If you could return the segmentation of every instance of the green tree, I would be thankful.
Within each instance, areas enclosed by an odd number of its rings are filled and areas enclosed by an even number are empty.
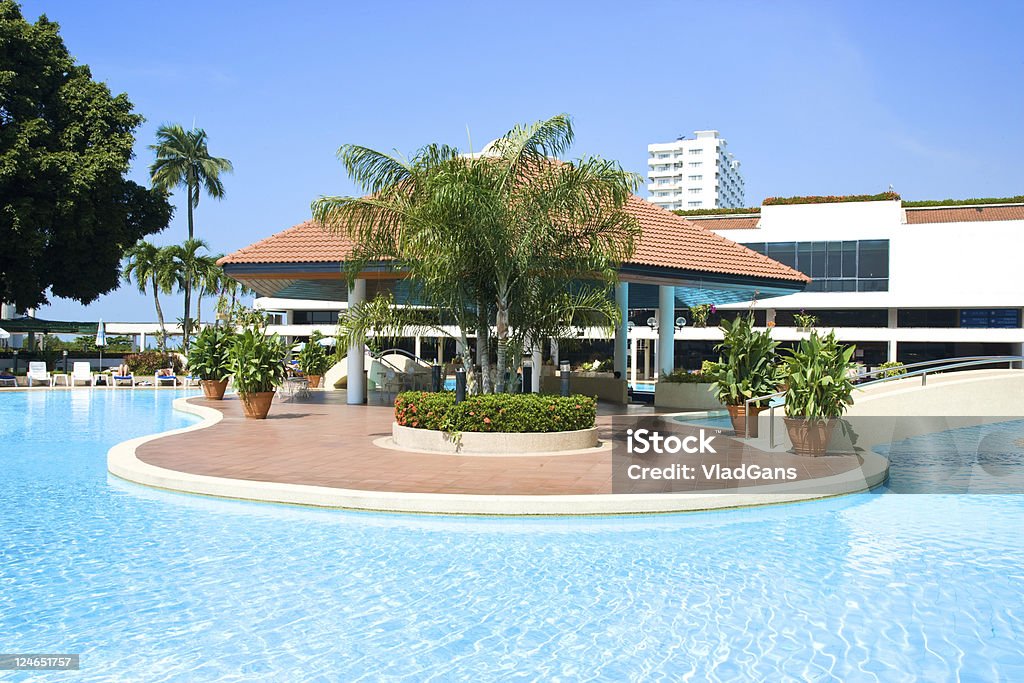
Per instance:
[[[574,133],[569,118],[561,115],[526,126],[517,126],[476,155],[464,155],[454,148],[431,144],[407,161],[359,146],[344,145],[338,153],[349,174],[368,195],[363,197],[325,197],[313,202],[313,216],[330,229],[345,233],[356,245],[348,267],[351,278],[369,261],[389,260],[408,276],[416,300],[448,314],[455,320],[467,349],[469,331],[477,335],[477,361],[483,369],[482,390],[489,391],[490,331],[495,333],[496,392],[506,390],[510,364],[526,345],[537,343],[545,336],[563,336],[569,326],[585,321],[610,326],[618,315],[610,296],[617,266],[631,255],[640,226],[625,207],[640,178],[623,170],[617,163],[590,156],[570,162],[556,159],[570,148]],[[390,329],[423,315],[412,308],[393,308],[385,314],[381,305],[368,303],[351,309],[343,321],[348,338],[356,338],[384,320]]]
[[[162,353],[166,351],[167,333],[162,309],[159,298],[160,294],[171,294],[177,282],[170,251],[167,247],[160,248],[147,241],[139,241],[126,252],[123,273],[125,281],[130,282],[134,281],[140,293],[144,294],[150,289],[152,290],[157,317],[160,329],[159,348]]]
[[[202,129],[186,130],[178,124],[161,125],[157,132],[157,144],[149,146],[156,154],[156,159],[150,168],[152,187],[168,192],[178,187],[185,187],[187,194],[186,201],[187,209],[188,239],[194,239],[194,209],[198,207],[202,189],[210,198],[223,199],[225,191],[220,175],[234,171],[229,159],[211,156],[208,149],[207,133]]]
[[[105,84],[94,81],[88,66],[76,64],[62,41],[58,25],[41,16],[35,23],[26,22],[16,2],[0,0],[0,299],[24,308],[42,305],[52,295],[88,303],[119,286],[120,262],[125,250],[141,238],[166,228],[173,211],[163,190],[149,190],[125,178],[132,156],[133,134],[142,121],[125,94],[114,96]]]
[[[166,248],[171,270],[179,289],[184,295],[184,316],[181,321],[183,337],[183,349],[187,356],[195,321],[191,316],[191,299],[194,285],[206,277],[211,265],[215,266],[216,258],[200,252],[208,249],[207,243],[203,240],[190,238],[180,245],[172,245]]]

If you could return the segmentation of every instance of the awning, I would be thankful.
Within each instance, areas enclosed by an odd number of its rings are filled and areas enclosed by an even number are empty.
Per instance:
[[[52,334],[95,334],[97,330],[97,322],[54,321],[25,316],[17,318],[4,320],[3,327],[10,334],[27,334],[31,333]]]

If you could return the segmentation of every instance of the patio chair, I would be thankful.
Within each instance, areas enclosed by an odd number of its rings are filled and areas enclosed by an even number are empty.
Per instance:
[[[85,382],[88,386],[93,386],[95,382],[91,369],[91,364],[86,361],[76,362],[73,365],[70,381],[71,386],[76,386],[78,382]]]
[[[30,387],[37,383],[45,383],[52,387],[55,381],[46,368],[46,363],[41,361],[30,361],[27,377],[28,384]]]
[[[169,368],[165,371],[170,374],[160,374],[160,370],[155,376],[156,386],[164,386],[168,381],[172,387],[177,387],[178,383],[178,379],[176,375],[173,374],[173,369]]]
[[[17,381],[15,376],[11,374],[6,371],[0,371],[0,386],[17,386]]]
[[[128,382],[131,387],[135,387],[135,381],[134,374],[130,371],[125,372],[123,371],[117,371],[111,377],[111,385],[115,388],[119,386],[121,382]]]

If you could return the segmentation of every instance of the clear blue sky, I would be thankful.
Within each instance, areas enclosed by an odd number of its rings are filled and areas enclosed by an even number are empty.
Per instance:
[[[644,173],[647,144],[706,128],[719,129],[742,164],[749,205],[771,195],[871,193],[892,185],[907,199],[1012,195],[1024,193],[1024,90],[1022,86],[1024,5],[1019,2],[793,3],[451,2],[275,3],[247,2],[71,2],[32,0],[22,7],[32,21],[41,13],[58,22],[73,55],[116,92],[126,92],[147,121],[138,132],[132,178],[145,183],[155,127],[167,121],[206,128],[212,153],[232,159],[237,172],[225,179],[226,200],[203,199],[197,213],[197,231],[218,253],[234,250],[308,218],[310,201],[320,195],[354,192],[333,154],[340,144],[349,142],[409,152],[433,140],[465,147],[467,125],[477,148],[515,124],[567,111],[578,128],[575,154],[600,154]],[[57,299],[38,315],[63,319],[154,320],[151,299],[124,288],[86,307]],[[161,244],[182,240],[186,232],[183,206],[169,229],[154,239]],[[171,298],[164,311],[181,309]]]

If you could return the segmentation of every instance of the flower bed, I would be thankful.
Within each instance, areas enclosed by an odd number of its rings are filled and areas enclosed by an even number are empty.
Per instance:
[[[576,395],[565,397],[536,394],[503,394],[471,396],[461,403],[456,405],[454,393],[448,392],[437,393],[414,391],[400,393],[395,400],[395,420],[399,426],[452,433],[471,432],[522,433],[574,431],[594,428],[596,415],[596,400],[590,396]]]

